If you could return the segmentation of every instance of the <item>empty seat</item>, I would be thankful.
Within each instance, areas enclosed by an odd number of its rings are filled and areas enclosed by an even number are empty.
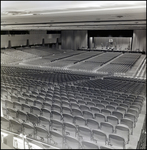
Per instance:
[[[83,140],[88,140],[88,141],[92,140],[92,133],[89,127],[85,126],[78,126],[78,134],[81,142]]]
[[[110,111],[106,109],[101,109],[101,113],[105,115],[106,116],[111,115],[111,111]]]
[[[87,102],[87,104],[85,104],[89,107],[95,106],[95,103],[93,102]]]
[[[118,123],[119,125],[119,121],[117,117],[112,115],[111,116],[107,116],[107,122],[111,123],[113,126],[114,128]]]
[[[51,112],[51,118],[53,119],[62,120],[63,117],[62,116],[60,112],[53,110]]]
[[[106,105],[104,106],[109,105],[109,101],[104,100],[100,102],[102,103],[100,104],[102,104]]]
[[[136,116],[134,114],[126,113],[125,115],[124,113],[124,118],[127,118],[132,120],[133,121],[133,125],[135,128],[136,124]]]
[[[14,108],[17,110],[22,110],[22,106],[21,103],[17,102],[13,102]]]
[[[94,119],[87,119],[87,125],[91,130],[94,129],[99,129],[99,123]]]
[[[106,133],[108,137],[108,133],[109,134],[114,132],[114,128],[112,124],[108,122],[101,122],[100,125],[100,129]]]
[[[18,101],[22,104],[26,104],[26,99],[22,97],[18,97]]]
[[[113,148],[118,149],[125,149],[125,142],[124,138],[118,135],[114,134],[109,134],[109,146],[110,144]]]
[[[94,116],[95,116],[95,120],[99,123],[107,121],[106,120],[105,115],[104,115],[100,113],[95,113]]]
[[[62,134],[58,132],[54,131],[50,131],[50,143],[57,147],[62,149],[63,147],[63,139],[64,141]]]
[[[7,117],[2,117],[1,115],[1,128],[6,130],[10,130],[10,126],[9,119],[5,118]]]
[[[101,130],[97,129],[94,129],[92,130],[93,140],[100,145],[105,145],[107,142],[107,137],[106,133]]]
[[[73,103],[72,101],[71,106],[71,108],[74,109],[79,109],[79,105],[77,103]]]
[[[49,111],[47,108],[43,108],[41,109],[42,115],[43,116],[49,119],[50,119],[51,115],[50,109]]]
[[[70,108],[70,103],[67,101],[62,101],[62,107],[65,107],[63,106]]]
[[[49,135],[48,131],[44,128],[39,126],[35,126],[35,131],[36,139],[40,140],[40,141],[48,143],[48,139]]]
[[[74,119],[72,115],[67,113],[63,113],[62,116],[63,116],[63,120],[64,122],[68,122],[73,123],[74,121]]]
[[[41,109],[43,105],[43,103],[37,100],[35,100],[34,103],[34,105]]]
[[[14,108],[10,109],[12,108],[7,108],[7,115],[15,119],[17,118],[17,110],[12,109]]]
[[[83,112],[83,117],[86,119],[90,118],[93,119],[93,113],[89,111],[83,111],[82,114]]]
[[[85,105],[80,105],[81,112],[82,111],[89,111],[89,107]]]
[[[49,128],[53,131],[56,131],[62,133],[63,133],[63,125],[61,121],[55,119],[51,119],[50,122],[50,127],[52,128]]]
[[[93,114],[98,113],[100,113],[100,109],[94,106],[91,106],[90,109]]]
[[[39,117],[39,125],[42,126],[47,129],[48,133],[50,130],[50,123],[49,119],[43,116],[39,116],[38,119]]]
[[[75,115],[74,120],[75,125],[79,126],[80,125],[84,125],[82,126],[86,125],[86,121],[84,117],[80,116],[76,116]]]
[[[77,137],[77,131],[76,126],[72,123],[68,122],[64,122],[63,126],[64,128],[64,134],[67,135],[74,137]]]
[[[129,106],[127,104],[121,103],[123,104],[118,105],[121,106],[125,108],[127,109],[125,110],[127,110]]]
[[[120,105],[118,103],[114,102],[110,102],[110,105],[116,106]]]
[[[23,130],[23,134],[27,136],[27,137],[34,138],[35,132],[34,126],[32,124],[28,123],[24,123],[26,122],[22,123]]]
[[[37,116],[33,114],[29,113],[27,113],[29,121],[35,126],[38,124],[39,120]]]
[[[125,108],[121,106],[117,106],[116,109],[116,111],[122,112],[124,115],[126,112],[126,108]]]
[[[39,107],[35,106],[31,106],[31,112],[36,115],[40,115],[41,113],[41,109]]]
[[[112,114],[112,115],[116,116],[119,120],[123,118],[123,113],[117,111],[113,111]]]
[[[118,124],[115,128],[115,132],[118,136],[119,135],[125,139],[125,143],[128,144],[130,139],[129,138],[129,127],[123,124]]]
[[[130,108],[127,110],[127,113],[130,113],[135,115],[136,117],[137,119],[139,115],[139,113],[136,109]]]
[[[31,111],[31,107],[27,104],[22,104],[22,110],[26,112],[30,112]]]
[[[9,119],[10,125],[10,131],[20,134],[22,131],[22,126],[20,122],[16,120],[12,119]]]
[[[141,107],[137,105],[131,105],[130,108],[133,109],[137,110],[138,114],[141,112]]]
[[[54,104],[52,104],[52,106],[51,110],[54,111],[59,111],[57,112],[61,113],[61,106]]]
[[[111,111],[111,112],[115,110],[115,106],[112,105],[108,105],[107,104],[106,109]]]
[[[92,101],[96,106],[96,104],[100,104],[101,102],[101,100],[96,99],[92,99]]]
[[[82,111],[79,109],[72,109],[72,115],[75,116],[83,116]]]
[[[5,100],[6,107],[11,108],[13,108],[13,102],[9,100]]]
[[[105,108],[105,105],[103,104],[96,104],[96,108],[97,106],[100,110]]]
[[[34,106],[34,100],[26,98],[26,101],[29,106]]]
[[[86,102],[82,100],[78,100],[78,104],[81,105],[86,105]]]
[[[82,141],[82,148],[85,149],[99,149],[98,145],[92,142],[88,141]]]
[[[62,109],[62,113],[65,113],[72,114],[72,110],[68,107],[67,106],[63,106]]]
[[[27,113],[25,111],[19,110],[17,112],[17,116],[18,120],[23,120],[21,121],[26,122],[28,119]]]
[[[14,95],[11,95],[11,101],[16,102],[18,101],[18,97]]]
[[[70,136],[65,135],[64,139],[65,137],[65,148],[70,149],[80,149],[81,147],[81,145],[79,141],[77,141],[79,140]]]

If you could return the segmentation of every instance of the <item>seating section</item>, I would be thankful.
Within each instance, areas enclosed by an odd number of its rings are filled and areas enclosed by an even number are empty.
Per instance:
[[[127,143],[129,145],[129,137],[133,132],[144,102],[145,98],[141,91],[137,94],[132,94],[129,90],[122,92],[123,82],[131,82],[130,87],[133,87],[133,83],[137,82],[136,91],[140,91],[139,88],[143,89],[145,84],[142,80],[130,80],[114,77],[109,77],[102,79],[92,80],[87,76],[74,75],[61,73],[52,75],[52,72],[46,72],[37,70],[33,70],[7,67],[2,67],[1,93],[2,105],[4,110],[4,117],[1,117],[1,122],[2,128],[19,134],[24,133],[29,137],[49,144],[59,148],[95,148],[106,147],[114,149],[117,148],[125,148]],[[82,83],[63,84],[65,82],[72,81],[76,81],[82,79]],[[44,80],[43,76],[49,76],[50,81]],[[111,79],[111,86],[112,90],[109,90],[110,84],[108,84]],[[90,84],[93,80],[96,85]],[[119,89],[117,86],[118,82],[120,87]],[[57,77],[54,81],[53,77]],[[104,81],[106,85],[102,85]],[[59,78],[63,76],[62,80]],[[102,81],[99,83],[96,81]],[[61,82],[62,84],[56,84]],[[89,83],[87,85],[83,83]],[[118,90],[115,90],[116,86]],[[135,91],[134,87],[132,91]]]
[[[111,62],[109,62],[111,63],[99,69],[98,72],[108,72],[109,74],[120,73],[125,73],[130,70],[139,58],[140,58],[141,54],[133,53],[126,53],[121,56],[117,58]]]

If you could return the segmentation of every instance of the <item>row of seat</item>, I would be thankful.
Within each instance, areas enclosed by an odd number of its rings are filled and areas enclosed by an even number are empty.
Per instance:
[[[126,126],[122,124],[117,125],[114,131],[115,132],[111,132],[112,128],[108,130],[108,125],[110,124],[105,123],[101,123],[101,128],[99,129],[90,129],[89,127],[80,125],[79,126],[75,126],[74,124],[67,122],[62,124],[62,123],[57,120],[47,120],[47,119],[40,116],[40,121],[37,125],[33,126],[30,122],[21,122],[17,120],[11,118],[9,119],[2,117],[1,116],[2,128],[8,130],[9,130],[16,133],[22,133],[27,136],[32,138],[35,139],[41,140],[41,141],[46,143],[51,144],[60,148],[66,147],[66,144],[68,144],[64,138],[68,137],[74,145],[74,147],[81,148],[82,144],[83,146],[83,141],[88,141],[84,144],[88,144],[87,147],[92,148],[93,148],[94,144],[98,149],[100,145],[101,146],[107,146],[112,145],[109,147],[125,148],[125,144],[129,142],[129,128]],[[67,148],[74,148],[70,146],[69,144]],[[91,143],[90,146],[87,142]],[[123,132],[123,137],[122,135]],[[109,139],[112,138],[111,140]],[[62,145],[65,144],[64,146]]]

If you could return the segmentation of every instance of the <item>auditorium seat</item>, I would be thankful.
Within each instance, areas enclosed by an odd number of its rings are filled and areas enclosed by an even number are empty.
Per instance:
[[[101,109],[101,113],[105,115],[106,116],[111,115],[111,111],[110,111],[106,109]]]
[[[38,125],[41,126],[42,126],[47,129],[48,133],[50,130],[50,123],[49,119],[43,116],[40,116],[38,117],[39,121]]]
[[[51,119],[50,122],[51,127],[50,125],[51,129],[50,127],[51,131],[56,131],[62,134],[63,132],[63,125],[62,121],[57,120],[55,119]]]
[[[52,104],[51,111],[56,111],[60,113],[61,113],[61,106],[60,106],[56,104]]]
[[[38,125],[39,120],[37,115],[35,115],[31,113],[27,113],[29,122],[31,122],[34,126]]]
[[[39,115],[37,116],[41,115],[41,109],[39,107],[35,106],[31,106],[31,112],[35,115]]]
[[[100,125],[101,122],[105,122],[106,120],[106,116],[100,113],[96,113],[94,114],[94,118]]]
[[[94,119],[92,119],[88,118],[86,122],[86,124],[91,130],[94,129],[99,129],[99,123]]]
[[[62,113],[72,114],[72,110],[68,107],[67,106],[63,106],[62,109]]]
[[[6,130],[10,130],[10,123],[8,118],[1,116],[1,128]]]
[[[27,122],[28,119],[27,112],[21,110],[17,110],[17,116],[18,120],[22,120],[23,122]]]
[[[42,115],[43,116],[47,118],[50,119],[51,115],[51,111],[50,110],[46,108],[43,108],[41,109]]]
[[[18,121],[13,119],[9,119],[10,125],[10,131],[20,134],[22,131],[22,124]]]
[[[91,106],[90,109],[93,114],[98,113],[100,113],[100,109],[94,106]]]
[[[64,122],[68,122],[73,123],[74,121],[74,119],[72,115],[68,113],[62,113],[63,119]]]
[[[76,115],[75,117],[74,115],[74,124],[78,126],[82,125],[83,126],[87,125],[86,124],[86,119],[84,117]]]
[[[72,111],[72,115],[75,116],[83,116],[82,111],[79,109],[73,108]]]
[[[125,115],[124,113],[124,118],[125,118],[129,119],[133,121],[133,127],[136,127],[136,123],[137,119],[135,115],[130,113],[126,113]]]
[[[64,139],[65,137],[65,147],[63,148],[68,149],[80,149],[81,147],[81,145],[78,139],[71,136],[65,135]]]
[[[13,108],[7,108],[7,114],[8,116],[14,118],[12,119],[17,119],[17,110],[16,110]]]
[[[21,103],[17,102],[13,102],[13,105],[16,110],[22,110],[22,106]]]
[[[58,132],[54,131],[50,131],[49,140],[51,141],[49,143],[58,148],[61,148],[62,150],[63,146],[63,142],[64,140],[62,134]]]
[[[118,111],[112,111],[112,115],[116,116],[119,120],[123,118],[123,113]]]
[[[99,146],[93,142],[91,142],[83,140],[82,143],[82,149],[99,149]]]
[[[119,125],[119,120],[116,116],[110,115],[111,116],[107,116],[107,122],[111,123],[115,129],[115,127],[118,123]]]

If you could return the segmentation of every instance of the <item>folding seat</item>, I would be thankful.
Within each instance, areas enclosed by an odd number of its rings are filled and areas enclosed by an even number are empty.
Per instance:
[[[62,116],[63,116],[63,120],[64,122],[68,122],[73,123],[74,121],[74,119],[72,115],[68,113],[63,113]]]
[[[121,113],[125,114],[127,110],[125,110],[127,109],[121,106],[117,106],[116,109],[116,111],[123,112]]]
[[[141,107],[137,105],[131,105],[130,108],[133,109],[137,110],[139,114],[141,111]]]
[[[51,103],[56,105],[61,106],[61,100],[54,100],[54,99],[51,101],[53,102]]]
[[[110,145],[115,149],[125,149],[125,139],[122,137],[118,135],[114,134],[109,134],[109,145]]]
[[[41,96],[37,96],[36,99],[37,100],[43,103],[44,102],[44,98]]]
[[[17,102],[18,101],[18,97],[14,95],[11,95],[11,101],[13,102]]]
[[[37,95],[33,95],[35,94],[31,95],[30,94],[30,98],[35,101],[37,99]]]
[[[30,106],[34,106],[34,100],[26,98],[26,103]]]
[[[65,107],[63,106],[70,108],[70,103],[67,101],[62,101],[62,107]]]
[[[31,106],[31,112],[36,115],[41,115],[41,109],[39,107],[35,106]]]
[[[111,111],[106,109],[101,109],[101,113],[105,115],[106,116],[111,115]]]
[[[82,111],[79,109],[74,108],[76,109],[74,109],[73,107],[72,111],[72,115],[75,116],[80,115],[78,116],[83,116]]]
[[[37,115],[35,115],[31,113],[27,113],[28,117],[28,119],[34,126],[38,125],[39,120]]]
[[[92,139],[92,133],[89,127],[85,126],[78,126],[78,132],[79,140],[81,141],[86,140],[91,141]]]
[[[28,119],[27,113],[21,110],[17,110],[17,116],[18,120],[23,120],[21,121],[26,122]]]
[[[139,102],[133,102],[132,105],[137,105],[141,107],[144,105]]]
[[[9,100],[5,100],[6,107],[9,108],[13,108],[13,102]]]
[[[22,110],[26,112],[30,112],[31,111],[31,107],[27,104],[22,104]]]
[[[83,116],[85,119],[89,119],[89,118],[93,119],[93,113],[89,111],[82,111],[83,115]]]
[[[35,132],[34,126],[33,125],[29,123],[23,122],[22,125],[23,134],[27,136],[27,137],[34,138]]]
[[[112,111],[112,115],[116,116],[119,120],[123,118],[123,113],[116,111]]]
[[[104,100],[100,102],[102,103],[100,104],[104,104],[105,106],[109,105],[109,101]]]
[[[95,113],[94,115],[95,119],[98,123],[105,122],[106,120],[105,115],[100,113]]]
[[[92,99],[92,101],[96,106],[96,104],[100,104],[102,102],[100,100],[96,99]]]
[[[97,129],[93,129],[92,131],[92,135],[93,141],[94,141],[99,145],[105,145],[107,142],[107,135],[105,134],[106,133],[101,130]]]
[[[91,107],[95,107],[96,106],[94,102],[87,102],[86,106]]]
[[[89,107],[85,105],[80,105],[80,109],[81,111],[85,111],[85,110],[89,111]]]
[[[65,113],[72,114],[72,110],[68,107],[63,106],[62,109],[62,113]]]
[[[35,133],[36,139],[37,139],[43,142],[48,143],[48,139],[49,135],[48,131],[44,128],[39,126],[35,126]]]
[[[22,131],[22,126],[20,122],[16,120],[12,119],[9,119],[10,125],[10,131],[20,134]]]
[[[119,125],[119,121],[117,117],[112,115],[108,116],[107,117],[107,122],[111,123],[115,129],[115,127],[118,123]]]
[[[120,120],[120,123],[125,125],[129,127],[130,131],[131,136],[133,133],[133,121],[131,119],[123,118]]]
[[[51,106],[52,104],[52,98],[50,97],[49,99],[48,97],[46,98],[45,99],[43,103],[46,102],[50,104]]]
[[[105,132],[108,137],[108,133],[109,134],[114,132],[114,128],[112,124],[108,122],[101,122],[100,125],[100,129]]]
[[[52,104],[52,106],[51,110],[54,111],[59,111],[57,112],[61,113],[61,106],[60,106],[56,104]]]
[[[21,103],[17,102],[13,102],[13,105],[16,110],[22,110],[22,106]]]
[[[10,126],[9,119],[8,119],[5,117],[1,116],[1,128],[6,130],[10,130]]]
[[[31,98],[30,97],[30,94],[28,93],[22,93],[22,96],[27,99]]]
[[[136,125],[136,122],[137,120],[135,115],[130,113],[126,113],[125,115],[124,113],[124,118],[129,119],[133,121],[133,127],[137,126]]]
[[[107,110],[111,111],[111,112],[115,110],[115,106],[111,105],[107,105],[106,108]]]
[[[34,105],[41,109],[43,107],[43,103],[37,100],[35,100],[34,103]]]
[[[80,99],[80,101],[78,98],[78,104],[81,105],[86,105],[86,102],[84,100]]]
[[[14,118],[12,119],[17,119],[17,110],[16,110],[12,108],[7,108],[7,114],[8,116]]]
[[[50,123],[49,119],[43,116],[39,116],[38,119],[39,117],[39,125],[42,126],[47,129],[48,133],[50,130]]]
[[[100,110],[105,108],[105,105],[100,103],[101,104],[96,104],[96,108],[97,106]]]
[[[99,96],[97,96],[97,98],[100,102],[104,100],[104,98]]]
[[[116,106],[115,107],[119,105],[118,103],[114,102],[110,102],[110,105]]]
[[[54,131],[50,131],[50,135],[49,138],[51,145],[53,145],[58,148],[61,148],[62,150],[63,146],[63,142],[64,140],[62,134],[58,132]]]
[[[87,119],[86,123],[87,121],[86,125],[87,123],[87,125],[91,130],[94,129],[99,129],[99,123],[94,119]]]
[[[99,146],[96,144],[92,142],[88,141],[82,141],[82,148],[85,149],[99,149]]]
[[[120,106],[126,108],[126,110],[130,107],[126,104],[123,103],[118,106]]]
[[[51,111],[52,104],[48,102],[43,102],[43,104],[42,108],[43,108],[47,109]]]
[[[46,108],[43,108],[41,109],[42,115],[43,116],[49,119],[51,118],[51,111]]]
[[[76,103],[71,102],[70,105],[71,103],[71,108],[74,109],[80,109],[79,105]]]
[[[50,131],[56,131],[62,133],[63,133],[63,123],[60,121],[55,119],[51,119],[50,122]]]
[[[124,102],[121,100],[114,100],[114,102],[119,104],[119,105]]]
[[[127,113],[130,113],[135,115],[137,120],[137,117],[138,119],[139,114],[138,110],[131,108],[130,107],[127,111]]]
[[[61,113],[57,111],[53,110],[51,112],[51,118],[53,119],[62,120],[63,118]]]
[[[80,149],[81,147],[81,145],[78,139],[72,137],[67,135],[64,136],[65,140],[65,148],[70,149]]]
[[[64,135],[68,135],[76,138],[77,136],[77,131],[76,127],[73,123],[69,122],[64,122],[63,126],[64,130]]]
[[[90,109],[93,114],[98,113],[100,113],[100,109],[94,106],[90,107]]]
[[[78,126],[81,125],[86,125],[86,121],[84,117],[80,116],[75,116],[74,119],[74,124]]]
[[[18,100],[21,104],[26,104],[26,99],[22,97],[21,98],[19,95]]]

